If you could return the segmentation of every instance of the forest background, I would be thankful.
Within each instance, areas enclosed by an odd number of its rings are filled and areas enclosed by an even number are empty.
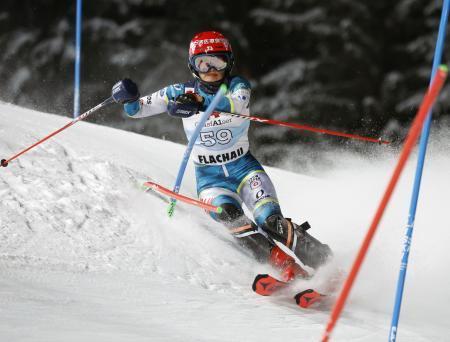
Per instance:
[[[187,64],[188,44],[194,33],[205,30],[220,30],[230,39],[236,59],[234,73],[248,78],[252,85],[251,114],[259,116],[389,139],[400,143],[417,109],[429,80],[442,2],[419,0],[388,1],[264,0],[219,1],[197,0],[186,1],[166,0],[101,0],[83,2],[83,27],[81,83],[81,112],[85,111],[110,96],[111,86],[121,78],[130,77],[138,83],[142,95],[151,93],[167,85],[191,79]],[[75,1],[45,0],[2,0],[0,6],[0,100],[31,108],[72,117],[75,21]],[[313,156],[318,145],[323,148],[349,145],[345,140],[254,123],[251,133],[252,143],[257,146],[256,154],[266,164],[275,165],[296,146],[302,146],[297,157],[301,162],[301,155]],[[180,120],[162,115],[150,119],[134,120],[127,118],[120,107],[116,106],[92,116],[91,121],[177,142],[185,142]],[[434,111],[434,126],[449,126],[450,86],[446,86]],[[444,61],[449,49],[447,44],[444,54]],[[350,148],[362,148],[357,143]]]

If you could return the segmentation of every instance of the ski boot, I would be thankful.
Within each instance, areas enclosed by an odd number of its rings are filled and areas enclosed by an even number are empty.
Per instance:
[[[263,228],[270,237],[281,242],[291,250],[292,250],[304,265],[311,267],[315,269],[326,263],[328,259],[332,256],[332,252],[328,245],[322,243],[310,235],[307,231],[310,227],[308,222],[298,225],[294,223],[289,219],[283,217],[277,214],[278,215],[273,215],[266,219]]]
[[[294,252],[297,257],[302,261],[302,263],[315,269],[325,264],[332,256],[332,252],[331,248],[327,245],[322,243],[307,232],[308,229],[312,227],[310,225],[307,221],[300,225],[298,225],[292,222],[297,239],[297,243]]]

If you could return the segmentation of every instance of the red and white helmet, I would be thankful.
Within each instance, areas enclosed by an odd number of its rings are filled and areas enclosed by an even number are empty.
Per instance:
[[[215,69],[219,71],[225,70],[225,78],[230,73],[234,63],[234,58],[231,46],[227,38],[217,31],[207,31],[196,34],[191,40],[189,50],[189,67],[194,76],[198,78],[198,72],[206,72],[211,69]]]

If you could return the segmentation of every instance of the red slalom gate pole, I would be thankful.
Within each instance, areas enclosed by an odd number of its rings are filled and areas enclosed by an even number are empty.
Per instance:
[[[432,106],[440,92],[447,76],[448,70],[446,66],[441,66],[436,74],[413,122],[399,158],[393,174],[382,199],[376,212],[372,222],[355,260],[344,284],[340,294],[336,301],[332,311],[327,325],[321,341],[324,342],[329,341],[330,336],[344,306],[349,293],[363,261],[383,214],[397,183],[411,152],[418,138],[425,119]]]
[[[359,135],[340,132],[326,129],[318,128],[306,125],[294,123],[285,122],[276,120],[263,118],[254,116],[250,116],[242,114],[223,112],[216,112],[214,113],[229,115],[238,117],[257,122],[285,127],[301,130],[330,135],[348,138],[363,141],[376,143],[383,144],[389,144],[391,143],[380,138],[373,138],[361,136]]]
[[[171,198],[174,198],[183,202],[196,206],[215,213],[221,213],[223,208],[211,205],[189,197],[180,194],[170,190],[156,183],[148,181],[143,184],[145,186],[166,195]]]
[[[104,107],[109,104],[114,102],[112,96],[101,103],[87,111],[78,117],[59,129],[51,133],[37,142],[26,148],[8,159],[2,159],[0,162],[0,166],[7,167],[9,163],[30,150],[49,139],[78,122],[84,119],[90,115],[94,112]]]

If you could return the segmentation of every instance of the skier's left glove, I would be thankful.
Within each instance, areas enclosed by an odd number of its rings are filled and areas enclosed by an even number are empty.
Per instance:
[[[175,101],[170,101],[167,106],[169,114],[176,117],[187,118],[197,113],[203,108],[204,98],[196,94],[192,93],[188,93],[186,94],[182,94],[176,97]]]

